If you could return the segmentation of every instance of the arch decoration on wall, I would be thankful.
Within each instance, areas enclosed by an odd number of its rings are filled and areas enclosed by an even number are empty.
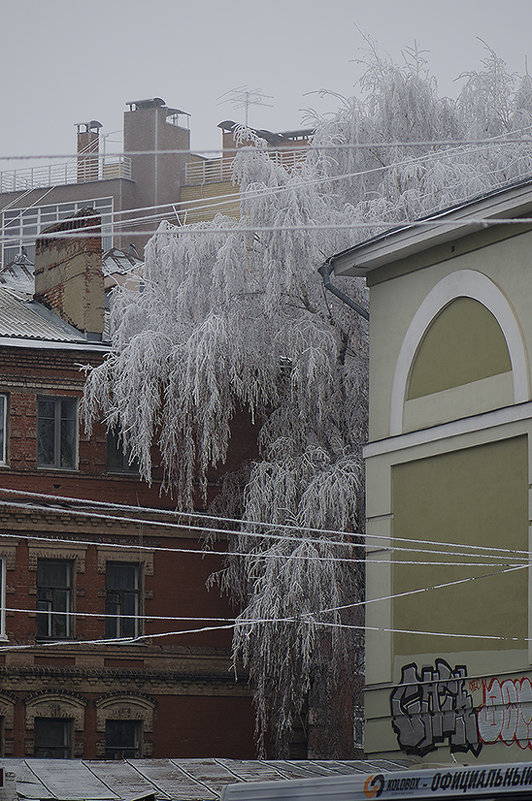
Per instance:
[[[514,403],[527,402],[530,397],[527,359],[523,338],[514,312],[507,299],[500,289],[485,275],[477,271],[467,269],[454,272],[441,279],[427,295],[417,309],[406,332],[398,357],[392,385],[390,417],[390,437],[403,433],[403,410],[412,367],[419,347],[429,327],[438,314],[453,301],[461,297],[470,298],[479,302],[495,317],[505,338],[511,362]]]

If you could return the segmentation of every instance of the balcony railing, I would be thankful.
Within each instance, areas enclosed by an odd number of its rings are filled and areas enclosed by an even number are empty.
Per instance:
[[[219,159],[189,162],[185,168],[185,184],[194,185],[231,180],[234,158],[225,156]],[[270,150],[265,151],[271,160],[290,171],[303,163],[309,147],[281,151]]]
[[[98,180],[109,180],[119,178],[131,178],[131,159],[124,156],[97,156],[85,155],[62,164],[53,164],[16,170],[0,172],[0,192],[27,191],[33,189],[62,185],[85,183]]]

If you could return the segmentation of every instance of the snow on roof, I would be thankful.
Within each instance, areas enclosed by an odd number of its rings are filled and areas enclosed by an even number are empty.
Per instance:
[[[102,268],[104,276],[109,276],[118,273],[124,275],[130,272],[136,268],[140,268],[144,263],[136,253],[127,253],[116,248],[111,248],[102,255]],[[134,245],[129,247],[133,249]]]
[[[17,289],[0,285],[0,337],[5,338],[27,340],[37,340],[53,343],[77,343],[87,345],[87,340],[83,333],[67,323],[41,304],[33,300],[32,295]]]
[[[25,254],[20,254],[14,261],[4,266],[0,271],[0,284],[21,290],[32,294],[34,290],[34,266]]]
[[[532,206],[532,176],[503,185],[407,223],[401,223],[332,256],[327,261],[337,275],[365,275],[373,269],[425,249],[430,245],[438,244],[465,236],[490,224],[490,219],[517,218],[523,214],[530,215]]]
[[[5,771],[15,774],[18,798],[57,801],[122,801],[144,798],[151,795],[162,801],[217,801],[226,785],[241,782],[272,781],[344,774],[360,774],[404,769],[407,762],[386,760],[319,761],[309,760],[294,761],[276,760],[268,761],[213,758],[193,759],[134,759],[117,761],[64,759],[66,760],[7,758],[0,761]]]
[[[144,262],[136,253],[135,246],[131,245],[129,254],[117,248],[108,249],[102,256],[102,269],[106,290],[123,282],[123,277],[131,273],[140,276]],[[0,269],[0,287],[9,287],[32,295],[34,291],[34,265],[25,254],[21,254],[14,260]]]

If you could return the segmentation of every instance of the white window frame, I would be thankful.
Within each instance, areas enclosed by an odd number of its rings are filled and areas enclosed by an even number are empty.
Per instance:
[[[0,557],[0,640],[7,640],[5,624],[6,612],[6,557]]]
[[[134,562],[122,562],[119,560],[110,560],[106,562],[106,614],[116,614],[116,619],[106,618],[106,637],[114,637],[119,638],[129,636],[138,636],[141,632],[141,589],[142,583],[141,564]],[[108,587],[108,575],[113,566],[134,568],[134,573],[135,585],[133,588],[120,590]],[[124,595],[126,594],[133,596],[135,608],[133,615],[124,611]],[[132,621],[134,622],[134,631],[131,635],[124,634],[124,627],[125,621]],[[112,613],[107,611],[112,604],[117,610]],[[113,595],[119,596],[116,600],[112,600]]]
[[[75,200],[30,207],[12,208],[5,212],[0,213],[2,240],[1,246],[2,266],[6,264],[6,252],[16,248],[18,254],[23,246],[30,251],[29,255],[32,256],[35,241],[43,228],[70,217],[88,206],[93,207],[102,219],[102,245],[104,252],[113,246],[114,196],[106,196],[99,198],[91,198]],[[32,231],[36,227],[36,234]]]
[[[7,428],[8,406],[8,396],[4,393],[0,393],[0,432],[2,436],[2,440],[0,444],[0,465],[4,465],[7,464]]]
[[[36,464],[37,468],[42,469],[63,470],[70,471],[78,469],[79,455],[79,440],[78,397],[65,395],[66,396],[37,395],[36,424]],[[54,425],[54,462],[50,464],[39,462],[39,400],[54,402],[54,412],[55,416]],[[61,464],[61,409],[60,405],[63,400],[73,401],[75,408],[75,437],[73,466],[65,466]]]

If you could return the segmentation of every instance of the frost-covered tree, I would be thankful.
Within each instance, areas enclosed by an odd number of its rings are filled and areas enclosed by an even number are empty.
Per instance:
[[[174,492],[179,508],[205,504],[208,477],[225,462],[235,419],[246,411],[258,426],[258,459],[223,479],[215,504],[219,512],[241,518],[241,531],[230,540],[230,549],[247,555],[232,558],[219,580],[243,609],[234,632],[234,657],[247,665],[255,695],[259,744],[271,733],[277,754],[286,754],[289,733],[308,710],[324,737],[314,748],[324,756],[350,756],[349,725],[338,725],[352,702],[352,680],[361,662],[360,606],[364,589],[358,546],[350,532],[362,530],[364,518],[362,448],[367,436],[367,333],[365,320],[324,292],[316,270],[327,256],[383,229],[381,224],[409,220],[532,172],[530,147],[503,141],[508,135],[529,136],[532,122],[532,83],[527,74],[519,82],[489,48],[480,70],[463,75],[464,89],[456,101],[440,98],[421,51],[406,50],[404,65],[394,65],[370,49],[358,98],[342,99],[342,107],[331,119],[314,119],[315,135],[306,159],[292,172],[271,161],[264,143],[248,130],[239,131],[241,148],[234,162],[234,181],[241,189],[240,220],[218,215],[212,222],[177,228],[164,223],[145,249],[144,292],[116,291],[112,315],[113,353],[88,376],[84,404],[87,420],[103,415],[111,428],[116,426],[147,481],[151,475],[151,445],[155,439],[162,455],[166,486]],[[366,302],[364,285],[351,279],[344,288],[361,306]],[[468,140],[489,139],[498,144],[461,144]]]

